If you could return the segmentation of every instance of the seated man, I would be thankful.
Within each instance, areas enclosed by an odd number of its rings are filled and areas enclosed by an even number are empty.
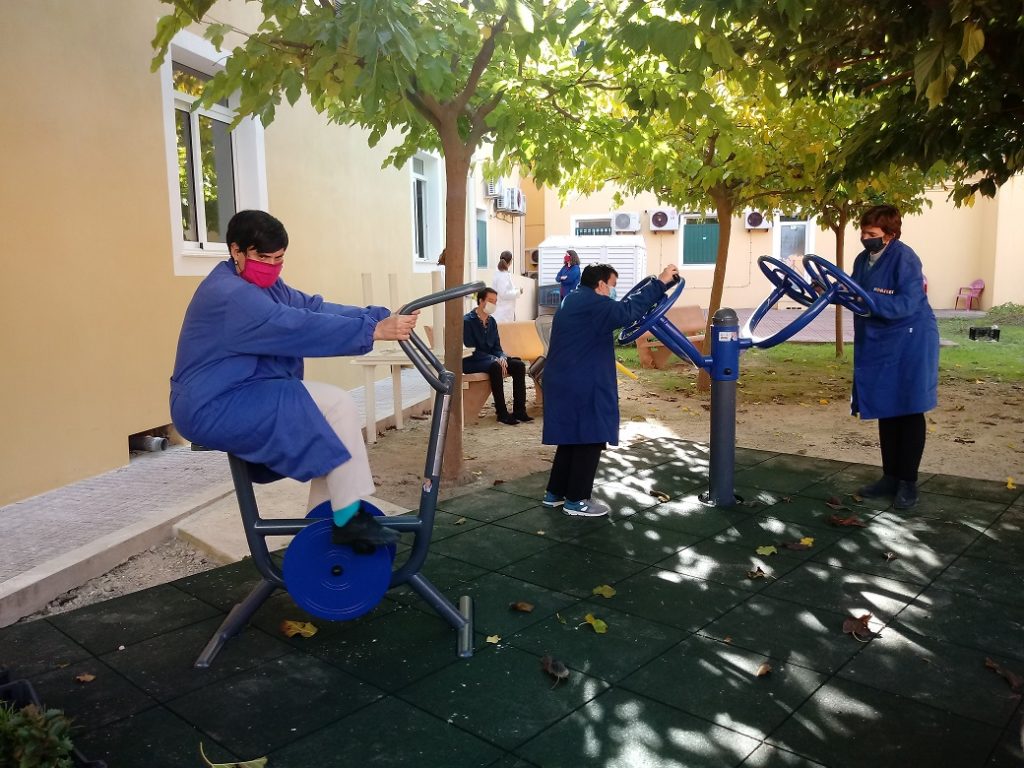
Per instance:
[[[474,349],[473,355],[463,359],[463,373],[488,373],[490,380],[498,422],[511,425],[534,420],[526,413],[525,364],[520,358],[508,358],[501,348],[497,323],[492,316],[497,306],[497,292],[490,287],[477,292],[477,308],[464,316],[464,346]],[[513,410],[510,415],[504,398],[503,377],[510,373],[513,380]]]

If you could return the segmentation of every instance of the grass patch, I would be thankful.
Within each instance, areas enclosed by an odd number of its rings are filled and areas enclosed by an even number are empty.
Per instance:
[[[811,405],[838,398],[848,399],[853,373],[853,344],[845,344],[845,357],[836,359],[834,342],[820,344],[785,343],[770,349],[749,349],[742,354],[738,386],[742,397],[749,402],[804,403]],[[1024,305],[1007,304],[995,308],[983,318],[939,320],[940,337],[956,345],[940,347],[940,383],[985,381],[1014,383],[1024,381]],[[677,365],[665,370],[641,370],[635,347],[617,348],[618,360],[638,374],[643,385],[651,389],[669,393],[696,394],[697,371],[692,365]],[[998,342],[970,340],[968,329],[973,326],[989,326],[1000,325],[1000,338]]]

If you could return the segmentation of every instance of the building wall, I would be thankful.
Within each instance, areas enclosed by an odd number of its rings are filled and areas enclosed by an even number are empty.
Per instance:
[[[935,190],[927,193],[932,205],[919,214],[904,217],[902,238],[921,258],[929,286],[929,297],[934,308],[952,308],[959,288],[981,277],[988,286],[981,300],[984,308],[1009,301],[1024,304],[1024,259],[1019,258],[1020,244],[1024,239],[1024,182],[1017,178],[1005,186],[994,200],[980,197],[972,208],[955,208],[947,199],[947,191]],[[654,275],[670,262],[677,265],[687,284],[681,302],[708,307],[713,276],[713,265],[689,266],[682,264],[683,227],[677,232],[651,232],[649,221],[650,212],[660,205],[653,194],[643,194],[615,204],[613,189],[608,188],[590,196],[571,195],[563,201],[550,189],[533,193],[541,198],[540,205],[528,208],[526,228],[528,246],[549,236],[571,234],[574,217],[602,216],[617,211],[639,212],[648,258],[648,271]],[[778,236],[774,230],[747,230],[739,214],[732,221],[723,305],[739,308],[754,308],[769,294],[771,287],[756,265],[760,255],[780,256]],[[808,250],[835,261],[836,239],[834,232],[812,227],[808,235]],[[856,221],[845,233],[844,263],[848,271],[861,248]]]
[[[0,305],[2,375],[0,379],[0,506],[126,464],[128,435],[169,424],[168,387],[182,315],[201,278],[174,276],[163,106],[159,77],[150,73],[155,22],[168,8],[155,0],[130,2],[37,0],[4,4],[0,66],[11,75],[5,88],[5,117],[0,123],[0,207],[6,244],[4,300]],[[430,274],[413,269],[410,176],[407,171],[379,168],[386,149],[369,150],[361,131],[333,126],[301,103],[293,111],[283,106],[265,135],[269,208],[286,223],[292,240],[283,277],[296,287],[337,301],[363,304],[361,272],[372,273],[375,303],[389,304],[388,273],[397,273],[400,303],[430,291]],[[310,362],[309,375],[353,388],[363,381],[353,365],[333,360]],[[258,9],[232,3],[218,7],[218,19],[246,28],[258,23]]]

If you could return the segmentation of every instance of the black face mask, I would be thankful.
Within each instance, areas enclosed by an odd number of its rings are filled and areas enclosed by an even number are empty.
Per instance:
[[[862,245],[868,252],[873,254],[881,251],[885,244],[883,238],[879,237],[873,238],[861,238]]]

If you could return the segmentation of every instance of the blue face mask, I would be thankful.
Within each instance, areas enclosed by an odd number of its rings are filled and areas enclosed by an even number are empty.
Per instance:
[[[617,292],[615,287],[610,287],[610,291],[609,296],[613,301],[617,301]]]
[[[873,254],[881,251],[885,244],[885,243],[882,237],[876,237],[874,238],[861,238],[862,245],[869,253]]]

